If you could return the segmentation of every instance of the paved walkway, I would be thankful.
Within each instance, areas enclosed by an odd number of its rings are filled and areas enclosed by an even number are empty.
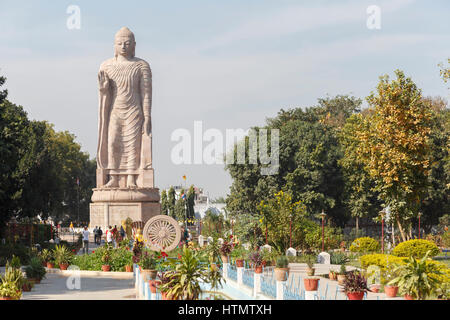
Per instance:
[[[81,275],[78,289],[69,289],[67,283],[73,287],[74,281],[70,281],[69,276],[56,273],[47,273],[46,278],[42,280],[40,284],[36,284],[30,292],[23,292],[22,296],[22,300],[135,300],[134,279],[119,279],[106,276],[96,277]]]

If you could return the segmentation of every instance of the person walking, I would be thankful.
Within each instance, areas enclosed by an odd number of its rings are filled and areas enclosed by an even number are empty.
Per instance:
[[[89,235],[90,233],[87,227],[85,225],[84,230],[82,233],[83,239],[83,254],[88,254],[89,252]]]
[[[121,225],[119,233],[120,233],[121,241],[124,239],[125,239],[126,234],[124,229],[122,225]]]
[[[112,245],[113,243],[113,238],[112,229],[110,225],[106,231],[106,241],[108,245]]]
[[[97,231],[98,234],[97,239],[98,242],[96,243],[99,245],[101,244],[101,240],[103,233],[102,229],[101,228],[100,226],[99,229]]]
[[[93,231],[94,237],[94,243],[97,244],[98,231],[98,227],[96,225]]]

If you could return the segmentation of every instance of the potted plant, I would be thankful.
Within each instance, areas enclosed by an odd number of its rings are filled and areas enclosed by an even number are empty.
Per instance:
[[[244,261],[246,253],[246,249],[241,245],[236,245],[238,246],[235,246],[231,253],[231,256],[235,259],[236,263],[236,267],[244,267]]]
[[[266,248],[262,248],[260,252],[262,259],[262,266],[265,267],[266,267],[267,263],[271,261],[271,252]]]
[[[398,276],[390,281],[387,285],[395,285],[399,287],[400,294],[404,295],[406,300],[426,300],[439,286],[439,282],[438,277],[444,274],[437,266],[436,264],[427,262],[431,250],[429,250],[422,259],[418,260],[410,256],[405,264],[397,266],[394,270],[398,275]]]
[[[53,255],[55,259],[55,261],[59,266],[60,270],[67,270],[67,269],[72,258],[72,253],[66,246],[62,245],[56,245],[54,250],[53,251]]]
[[[396,297],[398,293],[399,287],[393,283],[389,283],[394,279],[397,278],[398,274],[397,264],[391,263],[387,265],[387,266],[383,273],[383,275],[384,291],[387,297],[392,297],[390,298]]]
[[[343,285],[346,278],[347,271],[346,268],[345,264],[342,264],[340,267],[340,269],[337,275],[338,284],[342,286]]]
[[[17,287],[15,283],[5,281],[0,284],[0,300],[19,300],[21,297],[22,293]]]
[[[125,272],[133,272],[133,263],[131,262],[125,265]]]
[[[158,284],[157,282],[157,289],[159,289],[161,293],[162,300],[169,300],[167,296],[167,291],[172,287],[168,286],[168,284],[170,281],[169,273],[161,271],[161,272],[158,273],[158,277],[160,280]]]
[[[145,280],[147,276],[151,279],[149,280],[153,280],[156,278],[157,272],[156,268],[157,266],[157,261],[153,254],[148,252],[149,251],[144,251],[140,258],[139,265],[141,268],[141,272],[144,277]]]
[[[255,269],[255,273],[259,274],[262,273],[262,267],[263,269],[262,262],[262,257],[259,251],[255,251],[251,253],[250,253],[248,258],[250,262],[251,262]]]
[[[0,275],[0,283],[7,283],[14,284],[17,289],[17,290],[21,291],[24,286],[26,290],[27,288],[28,290],[27,282],[20,268],[20,259],[18,259],[18,258],[13,256],[13,260],[10,264],[8,260],[6,263],[5,270],[5,272],[3,276]]]
[[[361,273],[357,271],[352,271],[347,274],[343,284],[343,290],[347,296],[349,300],[362,300],[364,297],[364,293],[369,290],[367,287],[367,281],[365,277]]]
[[[53,258],[53,253],[51,250],[47,249],[43,249],[40,254],[40,256],[43,261],[43,266],[45,266],[48,268],[53,268],[54,266],[54,264],[52,260]]]
[[[336,272],[332,270],[330,270],[329,273],[329,279],[334,281],[337,280],[337,272]]]
[[[306,271],[307,275],[310,276],[314,276],[315,272],[314,263],[315,265],[316,260],[316,256],[314,255],[307,255],[306,257],[306,261],[305,261],[307,266]]]
[[[30,261],[29,265],[25,267],[25,272],[27,279],[31,282],[36,283],[40,283],[40,282],[45,276],[46,272],[45,268],[42,265],[42,263],[40,259],[36,257],[32,257]]]
[[[107,272],[108,272],[111,270],[110,261],[111,263],[112,246],[106,244],[103,250],[101,261],[102,259],[102,271]]]
[[[221,247],[220,246],[220,250],[221,258],[223,263],[228,263],[229,259],[229,256],[232,251],[232,244],[227,241],[224,241]]]
[[[166,292],[166,298],[178,300],[197,300],[202,292],[200,284],[201,281],[208,282],[207,267],[201,264],[197,251],[192,250],[185,246],[183,248],[183,252],[179,260],[170,262],[170,268],[171,270],[165,273],[169,281],[166,283],[161,285],[161,291]]]
[[[289,273],[289,266],[288,268],[289,263],[288,259],[286,256],[282,255],[281,257],[280,255],[276,261],[276,266],[274,271],[276,280],[279,281],[286,281],[288,277]]]

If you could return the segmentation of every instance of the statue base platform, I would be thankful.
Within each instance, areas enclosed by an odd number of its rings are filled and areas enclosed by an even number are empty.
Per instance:
[[[160,214],[160,198],[159,189],[155,188],[138,188],[134,189],[128,188],[98,188],[93,189],[92,202],[90,205],[90,227],[101,226],[104,232],[108,226],[115,226],[120,227],[121,223],[129,217],[134,221],[142,221],[145,223],[152,217]]]

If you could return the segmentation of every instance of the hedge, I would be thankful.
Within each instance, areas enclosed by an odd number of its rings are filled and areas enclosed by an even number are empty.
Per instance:
[[[417,259],[424,257],[428,250],[431,250],[429,257],[433,257],[439,254],[440,250],[434,242],[427,240],[419,239],[415,239],[400,243],[395,247],[392,253],[393,255],[403,257],[413,257]]]
[[[362,268],[367,269],[368,266],[373,265],[380,267],[380,269],[385,270],[388,263],[391,264],[400,264],[404,263],[405,257],[399,257],[387,254],[367,254],[369,255],[364,255],[360,257],[360,261],[361,265]]]
[[[369,237],[360,237],[362,238],[358,238],[353,241],[350,247],[350,251],[352,252],[367,253],[374,253],[379,251],[380,249],[380,245],[377,240],[374,239]]]

